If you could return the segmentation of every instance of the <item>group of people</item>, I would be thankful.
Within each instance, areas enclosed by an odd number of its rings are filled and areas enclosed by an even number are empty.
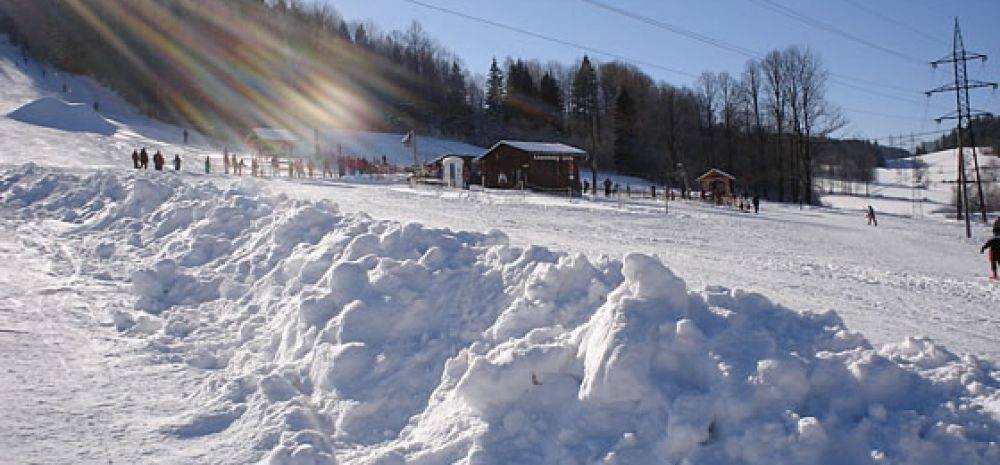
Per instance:
[[[154,169],[158,171],[162,171],[166,163],[166,159],[161,151],[157,150],[151,158],[145,146],[140,149],[134,150],[131,156],[134,168],[146,170],[149,166],[150,159],[152,159]],[[181,167],[181,159],[179,154],[175,154],[173,160],[173,166],[175,171],[179,171]]]

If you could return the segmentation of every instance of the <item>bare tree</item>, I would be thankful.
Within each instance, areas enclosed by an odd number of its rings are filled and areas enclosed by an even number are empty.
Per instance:
[[[780,201],[785,201],[785,174],[782,144],[787,104],[787,97],[785,93],[785,84],[786,78],[782,54],[777,51],[772,51],[765,56],[761,63],[761,69],[763,73],[765,86],[768,95],[767,107],[773,119],[774,124],[776,155],[778,167],[778,196]]]
[[[755,60],[749,60],[745,65],[741,78],[741,98],[747,107],[748,121],[752,123],[756,152],[756,160],[752,165],[756,170],[755,177],[759,183],[760,179],[764,180],[763,190],[767,190],[766,180],[763,176],[766,164],[765,158],[766,142],[766,133],[761,114],[761,95],[763,84],[763,78],[760,64]]]
[[[734,142],[734,133],[737,122],[737,115],[739,107],[739,90],[737,81],[727,72],[722,72],[717,75],[717,80],[719,99],[721,121],[723,125],[723,136],[725,141],[726,159],[726,169],[732,171],[734,168],[734,156],[736,148]]]
[[[709,165],[715,165],[715,159],[714,128],[716,121],[716,107],[718,99],[718,80],[716,75],[710,72],[706,72],[701,74],[697,81],[698,91],[698,99],[702,116],[700,122],[703,133],[703,147],[704,155]]]
[[[822,66],[821,60],[812,50],[807,48],[797,55],[796,76],[794,80],[798,82],[798,105],[801,110],[801,123],[800,164],[804,202],[811,205],[814,201],[813,192],[814,174],[813,157],[818,139],[823,139],[846,124],[844,117],[838,108],[827,101],[825,96],[828,73]]]

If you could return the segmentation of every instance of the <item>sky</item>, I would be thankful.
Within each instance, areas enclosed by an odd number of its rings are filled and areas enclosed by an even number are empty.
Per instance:
[[[954,80],[951,67],[934,69],[928,63],[951,53],[954,19],[959,18],[967,50],[988,54],[990,60],[968,64],[969,78],[1000,82],[1000,0],[671,0],[599,0],[622,10],[756,53],[797,45],[817,51],[833,78],[828,87],[828,99],[840,107],[850,123],[837,134],[844,137],[879,138],[882,144],[901,145],[888,137],[904,134],[903,145],[909,147],[909,134],[949,129],[955,122],[946,120],[939,125],[932,119],[955,109],[955,94],[938,94],[928,99],[923,92]],[[371,21],[383,31],[405,30],[414,20],[443,47],[455,53],[472,73],[485,74],[494,56],[500,61],[508,57],[575,63],[586,53],[602,62],[625,58],[657,79],[677,85],[695,85],[693,76],[705,71],[726,71],[738,77],[748,56],[694,40],[581,0],[422,0],[418,2],[481,18],[570,43],[557,43],[430,8],[405,0],[313,0],[331,4],[347,21]],[[1000,114],[1000,92],[984,88],[972,92],[972,107]],[[773,10],[776,4],[822,24],[805,24]],[[617,57],[593,53],[593,49],[611,53]],[[916,137],[916,141],[934,138],[934,134]],[[840,34],[823,28],[832,25]]]

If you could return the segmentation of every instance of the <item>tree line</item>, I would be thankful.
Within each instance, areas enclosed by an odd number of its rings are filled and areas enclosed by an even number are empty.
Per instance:
[[[814,203],[816,175],[865,177],[877,163],[871,143],[832,141],[829,135],[846,124],[842,114],[826,98],[827,72],[819,56],[810,49],[793,46],[747,62],[740,74],[705,72],[688,87],[659,82],[629,63],[596,61],[587,56],[571,64],[512,57],[496,60],[482,74],[469,71],[458,57],[427,35],[416,22],[404,31],[383,32],[370,22],[348,22],[326,4],[284,0],[152,0],[144,3],[125,0],[8,0],[0,5],[0,26],[31,55],[72,72],[91,75],[152,116],[223,137],[237,138],[252,126],[269,125],[297,128],[335,127],[404,132],[412,129],[487,146],[502,138],[566,142],[589,150],[598,169],[614,170],[683,188],[707,168],[719,168],[736,175],[742,188],[775,200]]]

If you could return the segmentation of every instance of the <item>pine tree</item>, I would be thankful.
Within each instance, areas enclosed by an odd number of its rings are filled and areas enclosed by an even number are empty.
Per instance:
[[[549,125],[557,131],[561,131],[561,114],[563,110],[562,94],[557,80],[548,71],[541,78],[539,94],[540,99],[545,106]]]
[[[627,90],[623,88],[619,93],[615,102],[614,113],[614,160],[617,171],[624,174],[638,174],[636,147],[637,124],[637,115],[635,103]]]
[[[571,95],[571,117],[576,130],[580,134],[588,134],[591,144],[591,151],[589,159],[592,178],[592,187],[595,194],[597,189],[596,160],[596,134],[598,103],[598,81],[596,73],[588,57],[585,55],[574,77]]]
[[[487,114],[492,118],[496,120],[502,119],[504,111],[504,78],[503,73],[498,66],[494,57],[489,72],[489,76],[486,83],[486,100]]]

